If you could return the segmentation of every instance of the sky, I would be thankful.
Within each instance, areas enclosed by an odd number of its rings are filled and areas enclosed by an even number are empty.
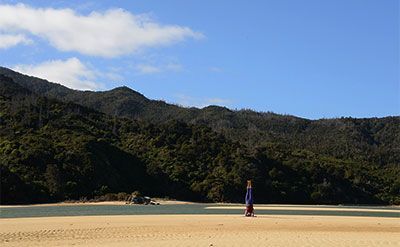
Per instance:
[[[309,0],[246,0],[192,1],[183,0],[79,1],[0,1],[0,65],[31,75],[47,79],[75,89],[102,91],[125,85],[152,99],[158,99],[184,106],[203,107],[209,105],[225,106],[231,109],[251,109],[264,112],[269,111],[312,119],[343,117],[381,117],[400,114],[400,61],[399,38],[400,8],[398,0],[339,0],[331,1]]]

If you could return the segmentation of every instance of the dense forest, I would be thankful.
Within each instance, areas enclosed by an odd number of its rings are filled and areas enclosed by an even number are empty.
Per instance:
[[[400,117],[362,119],[347,118],[311,120],[272,113],[261,113],[248,110],[236,111],[221,107],[212,106],[201,109],[185,108],[159,101],[150,100],[131,89],[123,87],[103,92],[77,91],[37,78],[26,76],[5,68],[0,68],[0,144],[1,204],[8,204],[58,201],[103,195],[109,193],[140,191],[149,195],[196,201],[241,202],[246,179],[254,179],[256,203],[313,203],[334,204],[341,203],[400,204]]]
[[[37,78],[24,75],[5,68],[0,67],[0,73],[9,77],[22,86],[30,89],[39,95],[65,102],[73,102],[112,116],[123,117],[150,122],[156,124],[167,122],[172,119],[190,124],[197,124],[209,126],[213,130],[234,141],[238,141],[242,144],[252,148],[271,143],[285,143],[295,148],[306,149],[319,154],[323,154],[337,158],[365,161],[384,166],[400,165],[400,116],[381,118],[366,118],[362,119],[346,118],[311,120],[288,115],[281,115],[270,112],[257,112],[250,110],[231,110],[224,107],[210,106],[202,109],[181,107],[161,101],[147,99],[145,96],[127,87],[120,87],[109,91],[99,92],[73,90],[66,87]]]

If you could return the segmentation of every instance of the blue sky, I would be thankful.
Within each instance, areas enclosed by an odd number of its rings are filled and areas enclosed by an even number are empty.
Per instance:
[[[77,89],[107,90],[117,86],[126,85],[153,99],[161,99],[186,106],[222,105],[234,109],[248,108],[260,111],[269,111],[314,119],[346,116],[359,117],[379,117],[400,114],[399,33],[399,0],[346,0],[324,1],[315,0],[235,1],[136,0],[126,1],[0,1],[0,65],[52,80]]]

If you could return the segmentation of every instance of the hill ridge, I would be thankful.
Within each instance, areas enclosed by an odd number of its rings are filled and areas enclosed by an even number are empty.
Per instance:
[[[46,93],[29,92],[34,86],[31,77],[15,76],[15,79],[0,73],[0,163],[1,181],[0,204],[44,202],[104,196],[116,198],[138,190],[152,196],[165,196],[186,200],[225,202],[241,202],[243,187],[247,179],[253,179],[257,194],[257,201],[267,203],[370,203],[400,204],[400,174],[399,118],[371,119],[339,119],[319,122],[282,116],[257,114],[247,111],[227,111],[212,107],[206,110],[182,108],[155,101],[140,102],[140,94],[125,98],[116,92],[109,93],[93,92],[57,91],[58,87],[45,83]],[[111,103],[120,111],[109,114],[99,111]],[[139,119],[149,113],[158,113],[148,119]],[[79,104],[88,100],[91,107]],[[81,97],[81,101],[73,102],[74,97]],[[155,119],[159,115],[169,119]],[[53,99],[44,94],[53,94]],[[135,113],[139,116],[128,115]]]
[[[304,148],[314,152],[332,156],[338,158],[348,158],[380,163],[386,165],[400,162],[400,155],[395,154],[397,150],[395,143],[400,143],[400,125],[400,116],[391,116],[380,118],[355,118],[347,117],[327,119],[312,120],[289,115],[282,115],[270,112],[256,112],[248,109],[234,110],[219,106],[209,106],[201,109],[195,108],[185,108],[158,100],[150,100],[142,94],[126,86],[122,86],[106,91],[95,92],[74,90],[37,78],[24,75],[6,68],[0,68],[0,74],[13,78],[16,83],[31,89],[37,94],[67,102],[73,102],[96,110],[112,116],[124,117],[159,124],[165,123],[172,120],[182,121],[189,124],[195,124],[206,125],[215,131],[231,139],[252,148],[270,143],[283,142],[298,148]]]

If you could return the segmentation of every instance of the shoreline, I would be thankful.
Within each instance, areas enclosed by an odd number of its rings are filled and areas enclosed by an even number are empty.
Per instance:
[[[25,207],[34,207],[55,206],[81,206],[85,205],[89,206],[93,205],[133,205],[131,206],[140,205],[142,204],[128,204],[124,201],[104,201],[92,202],[94,201],[83,202],[79,201],[75,202],[66,201],[64,202],[48,203],[28,204],[6,205],[0,205],[0,209],[3,208]],[[153,199],[163,205],[176,205],[189,204],[193,204],[196,202],[183,201],[173,200],[155,198]]]
[[[128,205],[135,206],[144,204],[128,204],[124,201],[89,201],[85,202],[79,201],[74,202],[72,201],[66,201],[62,202],[48,203],[26,204],[6,205],[0,205],[0,209],[3,208],[26,207],[33,207],[56,206],[81,206],[88,205],[86,206],[97,205]],[[256,202],[255,207],[288,207],[292,208],[297,207],[306,208],[321,207],[325,207],[327,208],[332,207],[340,209],[341,207],[346,208],[356,207],[377,208],[400,209],[400,205],[376,205],[362,204],[358,205],[350,204],[352,205],[340,204],[336,205],[324,204],[266,204],[262,203],[258,204]],[[194,204],[215,205],[219,205],[238,206],[245,205],[242,203],[228,203],[220,202],[216,203],[204,202],[200,202],[184,201],[167,199],[157,198],[153,198],[155,201],[160,203],[160,205],[175,205]]]
[[[278,206],[270,205],[261,205],[257,206],[254,206],[255,209],[262,210],[277,210],[275,209],[284,210],[289,210],[312,211],[316,211],[314,210],[323,211],[340,211],[344,212],[348,211],[353,212],[355,211],[360,212],[388,212],[399,213],[400,215],[400,210],[396,208],[396,209],[390,207],[386,209],[381,208],[383,207],[371,208],[363,208],[337,207],[315,206],[314,207],[306,206],[303,207],[299,206],[292,206],[282,205]],[[209,206],[204,209],[215,209],[219,210],[230,209],[241,209],[244,207],[242,206],[235,206],[231,205],[233,206]]]

